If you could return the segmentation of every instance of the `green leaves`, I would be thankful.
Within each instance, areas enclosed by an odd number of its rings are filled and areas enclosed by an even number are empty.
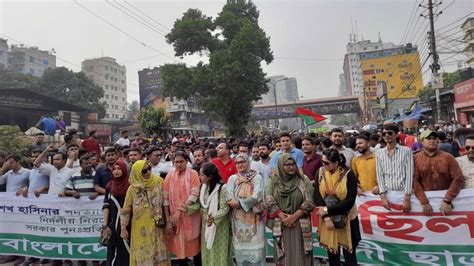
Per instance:
[[[169,125],[171,118],[171,114],[166,112],[166,109],[163,107],[156,107],[150,106],[147,110],[140,112],[138,117],[138,121],[141,127],[147,134],[151,135],[154,133],[160,133],[165,132],[169,130]]]
[[[229,136],[241,136],[246,134],[246,127],[249,121],[252,103],[258,100],[260,96],[268,91],[266,84],[265,74],[260,66],[261,62],[271,63],[273,58],[269,39],[258,24],[258,12],[255,5],[249,1],[238,0],[234,3],[226,4],[215,20],[202,14],[201,10],[189,9],[181,19],[176,20],[174,27],[166,37],[168,42],[173,45],[176,55],[180,56],[198,53],[209,53],[209,64],[201,62],[195,67],[188,67],[183,64],[168,64],[161,67],[161,72],[164,83],[164,95],[185,99],[198,94],[201,108],[211,117],[215,118],[223,123]]]

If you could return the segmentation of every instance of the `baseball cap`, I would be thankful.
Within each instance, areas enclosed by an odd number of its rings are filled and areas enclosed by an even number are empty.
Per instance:
[[[420,141],[421,141],[426,138],[430,136],[436,136],[434,137],[438,138],[438,133],[434,131],[428,130],[426,130],[422,132],[419,137]]]

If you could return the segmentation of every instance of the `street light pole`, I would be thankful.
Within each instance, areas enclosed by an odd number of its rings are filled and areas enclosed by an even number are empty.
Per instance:
[[[276,87],[277,83],[288,79],[286,76],[285,78],[278,80],[274,82],[273,83],[270,79],[269,83],[271,83],[273,87],[274,96],[275,106],[275,112],[276,118],[275,127],[278,128],[279,128],[278,110],[277,100],[276,91]]]

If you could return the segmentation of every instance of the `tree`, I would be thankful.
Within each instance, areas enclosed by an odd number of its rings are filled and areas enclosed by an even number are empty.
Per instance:
[[[161,67],[161,71],[164,83],[163,95],[186,99],[194,95],[199,95],[200,105],[209,116],[222,122],[228,136],[242,136],[246,134],[246,127],[250,119],[250,114],[253,103],[259,99],[261,95],[268,91],[265,75],[260,65],[263,60],[268,64],[273,61],[273,57],[269,40],[264,31],[258,25],[259,14],[254,4],[250,1],[240,0],[226,4],[215,19],[205,16],[199,9],[189,9],[182,18],[175,21],[173,29],[166,36],[168,43],[173,44],[175,55],[181,57],[197,53],[201,55],[206,54],[209,58],[209,64],[199,62],[195,67],[189,67],[184,64],[167,64]]]
[[[443,73],[442,76],[444,88],[440,89],[440,92],[444,92],[453,89],[455,84],[461,82],[460,78],[460,74],[459,70],[451,73]],[[432,87],[430,82],[429,82],[419,91],[418,96],[422,101],[429,101],[431,97],[435,95],[435,91]]]
[[[155,107],[149,106],[146,111],[141,111],[138,117],[138,121],[143,131],[151,136],[153,133],[163,133],[168,131],[170,127],[171,114],[167,112],[164,107]]]
[[[93,81],[88,78],[83,72],[74,72],[64,67],[54,68],[46,69],[41,77],[36,77],[29,74],[19,73],[6,69],[0,69],[0,87],[5,88],[23,88],[32,90],[54,98],[60,100],[94,110],[98,113],[99,118],[105,117],[105,103],[99,101],[104,94],[103,89],[99,86],[95,85]]]
[[[24,134],[21,130],[17,125],[13,126],[9,125],[0,125],[0,150],[8,154],[26,155],[26,151],[28,144],[32,141],[26,136]]]
[[[136,100],[135,100],[131,102],[133,103],[128,104],[127,111],[127,120],[131,121],[135,121],[137,118],[140,112],[140,105],[138,101]]]

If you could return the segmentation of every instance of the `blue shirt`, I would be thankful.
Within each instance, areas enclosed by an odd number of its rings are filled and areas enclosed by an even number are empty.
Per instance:
[[[17,173],[13,172],[13,170],[10,170],[0,177],[0,184],[5,184],[6,182],[6,192],[17,192],[20,188],[28,186],[28,182],[30,173],[30,170],[22,167]]]
[[[100,187],[105,189],[105,188],[107,184],[112,178],[112,173],[110,169],[108,168],[107,164],[97,167],[94,178],[94,185],[99,185]]]
[[[304,153],[299,149],[293,147],[290,152],[292,157],[295,159],[298,169],[303,167],[304,159]],[[278,167],[278,160],[282,152],[282,150],[276,152],[275,153],[272,157],[270,163],[270,165],[272,169],[277,169]]]
[[[46,117],[42,119],[40,123],[45,134],[50,135],[54,135],[56,131],[56,123],[55,119],[48,117]]]
[[[43,187],[49,185],[49,177],[40,172],[38,168],[34,167],[36,168],[31,169],[30,172],[29,179],[29,183],[28,192],[33,193],[33,192],[41,187]],[[48,191],[44,192],[45,193]]]

